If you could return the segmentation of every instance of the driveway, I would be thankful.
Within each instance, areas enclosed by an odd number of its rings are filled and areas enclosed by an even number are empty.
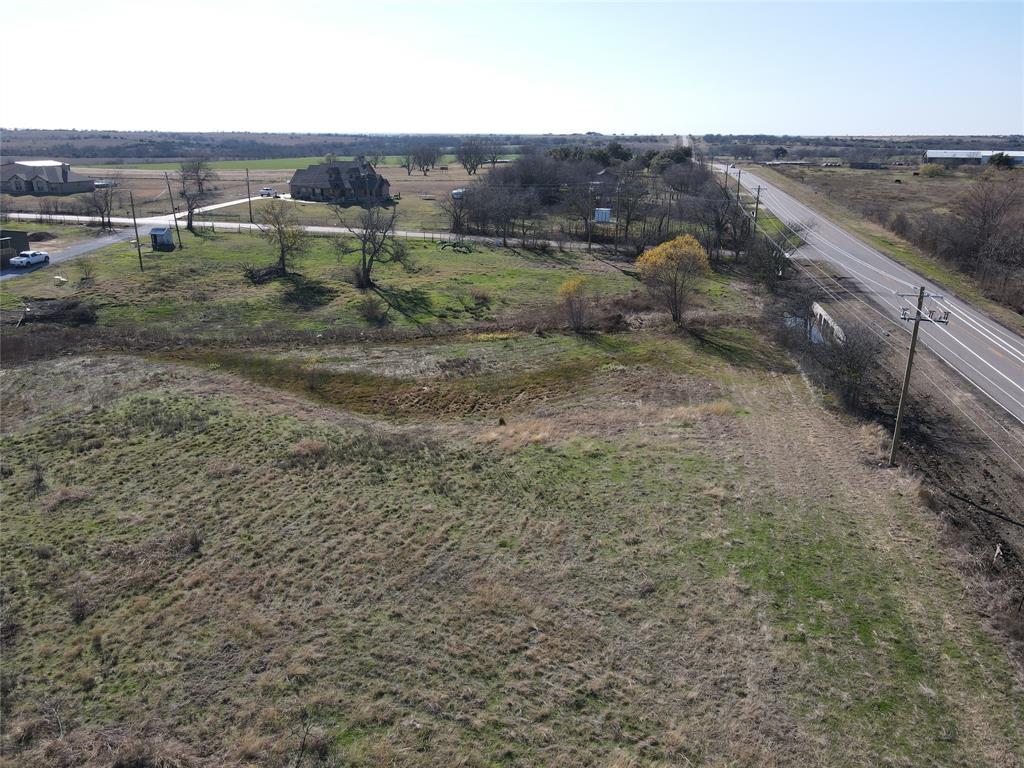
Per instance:
[[[134,231],[130,230],[116,230],[111,234],[72,244],[59,250],[48,250],[44,244],[36,250],[47,250],[50,255],[50,264],[39,264],[24,268],[7,267],[0,271],[0,281],[10,280],[75,258],[120,242],[130,241],[134,236]],[[150,229],[140,226],[140,237],[145,237]]]

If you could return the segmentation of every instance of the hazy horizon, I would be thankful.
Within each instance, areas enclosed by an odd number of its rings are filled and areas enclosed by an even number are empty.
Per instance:
[[[242,8],[184,0],[171,17],[158,9],[105,0],[87,6],[61,0],[45,7],[10,7],[4,14],[9,29],[27,37],[63,40],[45,56],[8,65],[20,81],[29,75],[50,98],[35,99],[23,118],[5,109],[4,122],[43,129],[372,134],[601,133],[625,135],[722,133],[822,136],[1008,135],[1024,133],[1024,4],[1013,2],[964,3],[626,3],[506,4],[419,3],[332,4],[310,0],[288,4],[286,17],[278,4],[257,1]]]

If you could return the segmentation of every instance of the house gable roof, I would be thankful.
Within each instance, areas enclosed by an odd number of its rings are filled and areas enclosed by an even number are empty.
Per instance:
[[[369,176],[375,183],[379,177],[371,164],[354,161],[337,161],[330,163],[323,163],[296,170],[289,184],[301,186],[328,187],[332,186],[332,178],[336,173],[338,179],[345,188],[352,189],[352,180],[359,179]]]
[[[64,183],[61,164],[53,165],[24,165],[20,163],[12,162],[4,164],[0,170],[0,178],[5,182],[16,177],[26,181],[30,181],[36,178],[41,178],[51,183]],[[92,181],[92,178],[73,172],[69,168],[67,182],[85,182]]]

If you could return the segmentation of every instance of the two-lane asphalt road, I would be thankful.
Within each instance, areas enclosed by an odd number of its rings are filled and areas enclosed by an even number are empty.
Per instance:
[[[750,192],[760,187],[760,203],[788,225],[803,227],[800,235],[805,244],[796,251],[795,257],[828,261],[855,280],[863,293],[869,294],[879,307],[909,333],[912,323],[899,321],[903,308],[913,317],[917,291],[923,285],[928,293],[943,296],[926,300],[924,308],[935,310],[937,316],[949,311],[949,324],[921,323],[920,341],[993,401],[1024,425],[1024,339],[969,305],[866,244],[818,213],[749,170],[743,169],[739,183]],[[731,177],[736,178],[737,169],[727,169]]]

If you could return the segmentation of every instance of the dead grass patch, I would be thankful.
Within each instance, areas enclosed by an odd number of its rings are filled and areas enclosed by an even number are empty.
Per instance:
[[[482,443],[497,444],[503,449],[509,451],[516,451],[528,445],[551,442],[557,437],[565,437],[565,433],[558,435],[557,430],[550,419],[530,418],[510,419],[509,423],[493,427],[484,431],[478,435],[477,440]]]
[[[43,508],[48,512],[53,512],[66,505],[73,505],[92,498],[94,492],[92,488],[85,486],[74,486],[68,487],[64,486],[43,497],[42,502]]]

